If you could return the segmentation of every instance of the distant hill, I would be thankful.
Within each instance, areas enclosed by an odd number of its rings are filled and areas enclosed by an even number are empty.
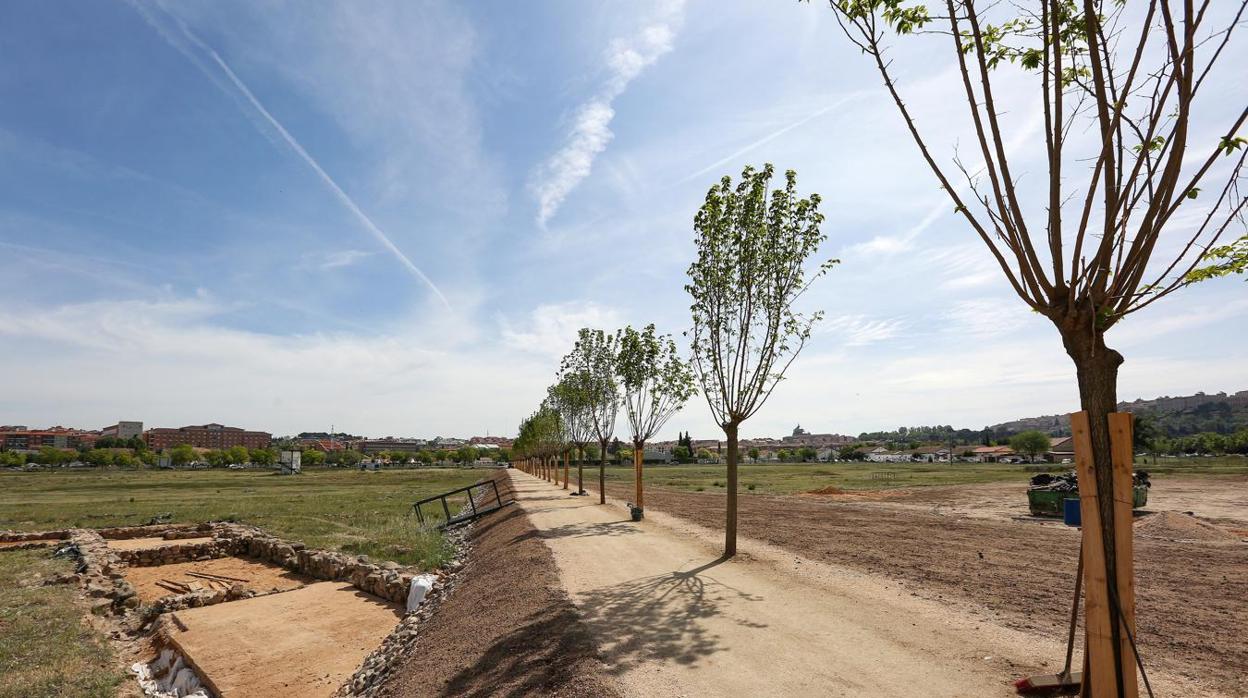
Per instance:
[[[1119,402],[1118,411],[1130,411],[1138,416],[1145,415],[1152,420],[1161,434],[1172,437],[1206,432],[1229,433],[1248,427],[1248,389],[1232,394],[1222,392],[1215,394],[1196,393],[1190,396],[1172,397],[1166,396],[1148,400],[1140,399],[1130,402]],[[988,427],[994,435],[1006,435],[1028,430],[1039,430],[1054,435],[1069,435],[1069,420],[1067,415],[1048,415],[1015,420]]]

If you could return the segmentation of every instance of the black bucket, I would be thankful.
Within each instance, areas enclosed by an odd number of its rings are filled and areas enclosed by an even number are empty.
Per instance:
[[[634,505],[629,504],[630,512],[632,521],[636,522],[643,520],[643,509]]]

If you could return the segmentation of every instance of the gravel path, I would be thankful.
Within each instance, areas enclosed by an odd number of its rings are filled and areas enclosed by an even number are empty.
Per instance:
[[[963,488],[955,495],[945,489],[919,488],[911,496],[878,502],[807,496],[744,495],[740,501],[740,534],[804,559],[864,573],[967,616],[1022,631],[1059,649],[1064,640],[1078,547],[1077,532],[1056,524],[1040,524],[982,515],[982,510],[1018,506],[1020,488],[987,485]],[[1157,695],[1248,696],[1248,600],[1248,545],[1234,542],[1168,540],[1150,533],[1146,517],[1137,524],[1137,577],[1140,648],[1156,686],[1178,681],[1186,685]],[[1164,477],[1156,479],[1149,508],[1169,502],[1193,507],[1197,514],[1213,515],[1221,526],[1233,531],[1236,519],[1204,502],[1240,501],[1248,490],[1248,478],[1178,478],[1173,489]],[[723,493],[686,493],[647,489],[648,519],[665,513],[679,515],[678,522],[711,532],[722,530],[725,499]],[[631,485],[610,485],[609,495],[631,496]],[[1060,661],[1061,649],[1024,655]]]

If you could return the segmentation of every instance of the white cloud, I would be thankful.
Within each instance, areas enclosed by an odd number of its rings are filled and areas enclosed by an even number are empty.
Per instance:
[[[905,321],[899,318],[873,318],[860,314],[849,314],[828,318],[819,332],[833,334],[841,338],[845,346],[862,346],[896,337],[906,325]]]
[[[109,300],[30,311],[0,310],[0,352],[18,364],[38,363],[40,370],[11,374],[0,397],[0,422],[65,423],[94,428],[124,415],[160,427],[219,420],[282,434],[327,427],[329,422],[356,433],[419,435],[513,432],[517,415],[526,413],[541,396],[550,361],[498,344],[471,341],[441,328],[366,335],[318,334],[279,336],[225,327],[221,323],[228,308],[204,295],[148,300]]]
[[[331,270],[351,266],[369,257],[374,253],[353,249],[316,253],[311,253],[304,255],[304,266],[324,270]]]
[[[673,48],[673,41],[683,17],[683,0],[666,4],[659,18],[630,37],[612,39],[604,57],[610,73],[599,93],[576,110],[565,145],[537,168],[531,179],[530,187],[538,200],[537,224],[544,227],[573,189],[591,173],[595,158],[606,149],[614,135],[610,128],[614,113],[613,102],[641,72],[656,62]]]
[[[500,318],[500,333],[503,341],[507,346],[557,359],[570,351],[576,339],[579,329],[587,327],[612,331],[623,324],[619,313],[614,309],[594,303],[570,302],[558,304],[543,304],[534,309],[521,327],[517,327],[505,318]]]

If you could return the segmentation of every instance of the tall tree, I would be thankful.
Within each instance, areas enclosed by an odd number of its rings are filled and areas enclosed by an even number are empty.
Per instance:
[[[697,257],[688,270],[690,280],[686,288],[691,297],[693,365],[713,415],[727,439],[727,502],[724,555],[736,555],[739,446],[739,425],[760,409],[806,343],[822,312],[805,315],[795,312],[794,305],[816,279],[826,273],[836,261],[821,262],[808,277],[806,265],[826,237],[820,232],[819,194],[798,198],[794,171],[786,171],[784,188],[770,190],[774,167],[768,163],[759,171],[747,166],[736,186],[727,175],[710,190],[694,221]]]
[[[561,369],[557,383],[549,389],[548,399],[558,412],[562,421],[563,433],[570,448],[575,450],[578,466],[577,496],[585,494],[583,487],[583,465],[585,448],[594,436],[592,415],[594,395],[592,376],[585,370]]]
[[[1115,527],[1113,500],[1130,494],[1114,491],[1108,415],[1116,409],[1118,371],[1124,357],[1105,343],[1105,333],[1127,317],[1199,278],[1200,262],[1221,238],[1243,234],[1245,199],[1240,192],[1248,141],[1237,134],[1248,118],[1248,108],[1205,101],[1209,92],[1229,94],[1216,86],[1220,80],[1242,80],[1242,66],[1221,74],[1214,69],[1244,16],[1248,2],[1060,0],[1003,3],[945,0],[936,16],[924,5],[894,0],[831,0],[831,7],[848,37],[866,54],[878,72],[922,157],[966,223],[988,248],[1011,287],[1029,308],[1053,322],[1075,367],[1081,407],[1087,412],[1109,594],[1121,586],[1117,559]],[[887,33],[928,35],[944,43],[958,70],[949,87],[965,104],[979,168],[939,159],[899,89],[887,50]],[[1037,113],[1043,116],[1043,151],[1048,175],[1038,187],[1018,187],[1022,168],[1011,144],[1027,141],[1000,116],[1012,112]],[[1112,666],[1092,666],[1091,674],[1111,677],[1119,692],[1136,683],[1131,658],[1121,651],[1122,622],[1118,605],[1106,615],[1114,643]],[[1023,104],[1009,104],[1001,82],[1017,78],[1020,70],[1036,89]],[[1218,259],[1234,262],[1233,248]]]
[[[620,401],[618,385],[616,378],[616,361],[617,347],[616,336],[597,329],[581,328],[578,333],[578,338],[571,353],[564,358],[561,368],[565,371],[583,372],[588,378],[589,398],[591,405],[589,410],[593,434],[599,443],[599,481],[600,503],[605,504],[605,466],[608,456],[608,444],[614,437]]]
[[[623,391],[623,400],[632,435],[635,476],[635,506],[644,512],[644,491],[643,482],[644,446],[696,392],[693,374],[688,365],[678,357],[675,344],[669,335],[656,335],[654,324],[649,324],[640,332],[629,326],[617,333],[616,373]]]

